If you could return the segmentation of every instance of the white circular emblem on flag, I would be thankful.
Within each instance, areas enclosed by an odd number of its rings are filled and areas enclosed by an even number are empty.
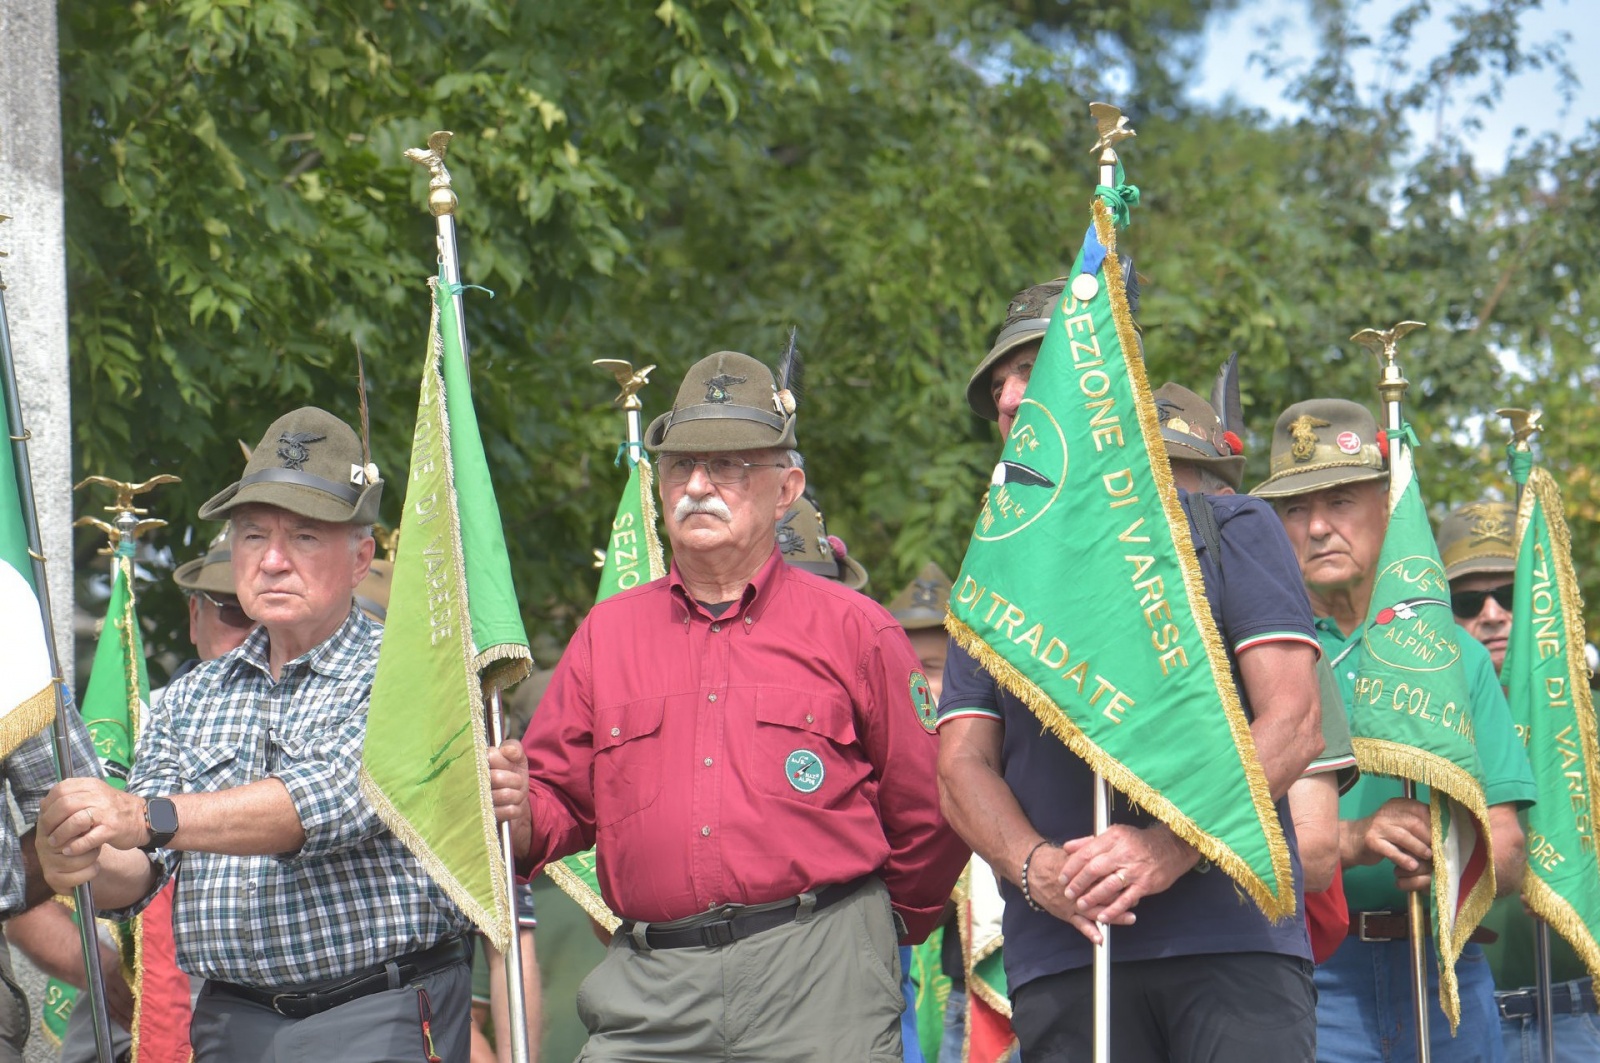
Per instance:
[[[1341,452],[1348,455],[1358,454],[1361,448],[1361,439],[1356,433],[1349,431],[1338,433],[1336,444]]]

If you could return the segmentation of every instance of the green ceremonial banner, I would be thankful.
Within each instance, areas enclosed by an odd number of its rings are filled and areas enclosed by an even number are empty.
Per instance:
[[[1461,659],[1458,629],[1449,602],[1449,589],[1417,482],[1408,430],[1391,439],[1389,518],[1362,638],[1350,645],[1362,647],[1350,712],[1352,742],[1361,771],[1406,778],[1427,786],[1432,824],[1432,873],[1441,1005],[1454,1030],[1459,1020],[1459,999],[1454,964],[1494,898],[1495,882],[1467,677]]]
[[[58,700],[52,681],[49,650],[39,601],[36,594],[21,492],[26,486],[19,482],[10,440],[21,435],[20,426],[9,424],[7,396],[0,396],[0,426],[6,429],[5,445],[0,448],[0,759],[10,754],[19,744],[51,724]],[[4,379],[0,387],[13,388],[15,381]]]
[[[452,294],[441,280],[430,280],[434,304],[388,615],[371,698],[362,769],[362,791],[384,821],[499,950],[510,943],[509,898],[487,777],[484,691],[507,687],[529,674],[531,658],[512,583],[500,517],[473,406]]]
[[[1600,879],[1589,795],[1600,792],[1600,768],[1594,711],[1584,652],[1583,607],[1571,560],[1570,539],[1558,486],[1546,470],[1534,467],[1523,490],[1518,512],[1518,547],[1513,618],[1502,672],[1514,721],[1524,738],[1539,794],[1568,796],[1570,800],[1543,800],[1527,812],[1528,868],[1521,893],[1531,909],[1569,942],[1595,978],[1600,976],[1600,948],[1595,941],[1600,922]]]
[[[149,682],[132,586],[132,559],[137,544],[130,538],[118,544],[113,554],[111,594],[80,711],[105,770],[106,782],[118,789],[124,789],[131,769],[134,738],[149,702]],[[41,1007],[41,1025],[53,1043],[60,1044],[79,991],[68,983],[52,978],[47,983],[45,999]]]
[[[1186,519],[1179,506],[1126,298],[1113,223],[1104,188],[1093,204],[1094,223],[1071,275],[1083,273],[1086,252],[1106,251],[1093,298],[1080,301],[1068,287],[1052,316],[1015,424],[1006,442],[952,596],[947,624],[954,637],[1074,752],[1132,801],[1160,819],[1238,882],[1270,919],[1292,916],[1296,901],[1288,850],[1205,594]]]
[[[617,508],[603,562],[596,600],[597,604],[619,592],[658,579],[667,572],[658,531],[651,466],[637,443],[624,443],[621,453],[628,455],[629,476]],[[604,902],[598,885],[596,852],[591,849],[548,864],[545,872],[596,921],[612,932],[621,921]]]

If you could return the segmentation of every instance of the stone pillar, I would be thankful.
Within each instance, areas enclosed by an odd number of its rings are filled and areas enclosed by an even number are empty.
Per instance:
[[[70,389],[69,385],[61,116],[56,0],[0,0],[0,213],[13,217],[0,225],[0,250],[10,254],[0,261],[24,422],[32,436],[29,452],[43,548],[48,561],[49,592],[62,669],[70,684],[73,674],[73,607]]]

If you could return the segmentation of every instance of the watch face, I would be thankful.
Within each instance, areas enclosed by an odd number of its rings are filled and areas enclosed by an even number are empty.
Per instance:
[[[147,813],[152,834],[164,836],[169,839],[179,829],[175,807],[168,798],[155,798],[147,801]]]

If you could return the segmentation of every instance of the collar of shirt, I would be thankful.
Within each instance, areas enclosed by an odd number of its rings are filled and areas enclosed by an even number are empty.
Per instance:
[[[787,575],[787,568],[775,543],[773,549],[767,560],[747,584],[735,606],[720,617],[715,617],[690,594],[682,579],[676,560],[671,565],[669,577],[670,597],[673,622],[687,625],[697,614],[708,622],[719,620],[726,622],[744,618],[744,626],[747,631],[760,620]]]
[[[378,626],[352,602],[351,610],[339,628],[320,644],[301,656],[285,663],[281,675],[285,675],[302,662],[320,674],[333,678],[352,676],[361,665],[360,654],[352,651],[366,643]],[[265,626],[257,626],[237,650],[236,664],[249,665],[270,678],[270,637]]]

